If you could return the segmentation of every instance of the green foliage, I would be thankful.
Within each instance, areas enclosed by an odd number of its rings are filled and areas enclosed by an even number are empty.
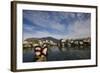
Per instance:
[[[34,40],[33,39],[32,44],[39,44],[39,41],[38,40]]]

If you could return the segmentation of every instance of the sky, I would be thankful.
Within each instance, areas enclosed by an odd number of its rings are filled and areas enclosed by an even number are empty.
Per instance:
[[[31,10],[23,10],[23,37],[24,39],[29,38],[34,38],[49,37],[53,37],[57,39],[61,39],[74,38],[79,38],[90,37],[91,35],[91,14],[89,13],[72,12],[68,12],[54,11],[47,11]]]

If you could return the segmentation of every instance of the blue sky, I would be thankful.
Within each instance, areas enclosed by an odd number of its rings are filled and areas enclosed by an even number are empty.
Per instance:
[[[72,38],[77,38],[90,37],[91,35],[91,27],[90,29],[91,25],[90,26],[91,22],[91,14],[89,13],[69,12],[52,11],[46,11],[30,10],[23,10],[23,37],[24,39],[29,38],[35,37],[39,38],[44,37],[53,37],[58,39],[65,38],[63,39]]]

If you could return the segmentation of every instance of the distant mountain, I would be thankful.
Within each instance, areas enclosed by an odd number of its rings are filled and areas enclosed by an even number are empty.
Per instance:
[[[41,38],[28,38],[24,41],[29,41],[40,40],[45,41],[46,40],[50,40],[56,43],[60,41],[59,40],[52,37],[45,37]]]
[[[36,40],[40,40],[37,38],[29,38],[25,39],[25,41],[29,41],[30,42]]]
[[[59,41],[59,40],[52,37],[46,37],[39,39],[42,40],[50,40],[56,43]]]

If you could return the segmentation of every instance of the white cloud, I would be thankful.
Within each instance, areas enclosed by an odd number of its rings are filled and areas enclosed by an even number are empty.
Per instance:
[[[23,29],[31,32],[31,30],[32,32],[34,28],[35,30],[35,27],[34,26],[30,27],[31,26],[24,26],[29,24],[22,24],[24,25]]]
[[[37,31],[36,33],[32,32],[28,33],[24,33],[23,35],[24,37],[23,36],[24,39],[23,40],[27,38],[32,38],[33,37],[37,38],[46,37],[53,37],[59,39],[60,39],[64,36],[62,35],[57,34],[46,32],[48,31]]]
[[[78,13],[58,13],[58,17],[56,13],[54,13],[53,19],[50,19],[50,15],[48,13],[40,12],[30,11],[27,13],[28,12],[24,13],[24,17],[31,22],[36,25],[41,26],[39,27],[44,27],[44,29],[47,28],[53,29],[58,31],[62,31],[60,33],[62,32],[63,33],[65,32],[65,34],[56,34],[46,31],[42,30],[33,30],[34,24],[33,27],[29,28],[31,27],[26,27],[27,30],[30,30],[30,32],[26,33],[24,33],[25,37],[25,38],[34,37],[38,37],[38,38],[42,37],[46,37],[51,36],[57,38],[76,38],[87,37],[91,35],[91,28],[90,23],[91,25],[90,20],[90,18],[87,18],[87,20],[83,20],[84,16],[84,14]],[[69,16],[70,17],[72,18],[70,18],[76,21],[69,22],[71,24],[69,25],[68,25],[67,29],[64,23],[64,25],[60,23],[61,19],[67,19],[65,20],[69,19]],[[76,16],[77,14],[78,20],[76,20],[75,19]],[[66,29],[71,33],[67,33]]]
[[[90,37],[91,35],[91,31],[90,20],[88,18],[87,20],[83,21],[85,20],[77,21],[72,25],[69,26],[68,29],[71,33],[70,33],[64,37],[67,38],[77,38]]]
[[[50,15],[45,12],[46,13],[41,12],[33,13],[35,12],[31,12],[29,13],[24,13],[24,17],[28,20],[34,24],[34,22],[36,26],[37,25],[41,27],[54,29],[59,31],[60,30],[66,29],[64,28],[66,27],[58,22],[62,19],[59,19],[61,18],[68,17],[63,15],[65,14],[61,15],[61,14],[58,16],[54,16],[53,15],[54,19],[49,19]],[[67,15],[68,15],[68,14],[67,13]],[[59,17],[59,16],[60,16],[61,17]],[[62,16],[63,16],[64,17],[62,17]]]
[[[51,24],[50,27],[55,30],[60,31],[64,31],[66,29],[64,25],[59,23],[53,23],[55,24]]]

